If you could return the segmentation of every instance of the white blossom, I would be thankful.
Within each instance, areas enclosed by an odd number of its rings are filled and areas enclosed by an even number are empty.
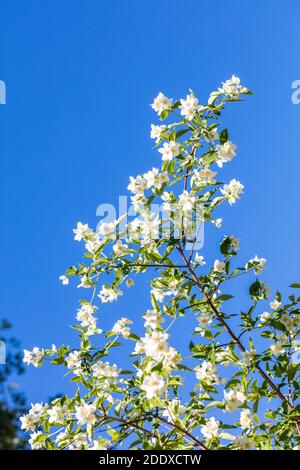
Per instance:
[[[248,429],[250,426],[252,422],[252,418],[251,413],[249,409],[243,409],[240,414],[240,423],[242,428],[244,429]]]
[[[105,286],[103,285],[99,294],[98,295],[101,300],[102,303],[112,302],[115,300],[117,300],[118,296],[121,295],[121,291],[118,290],[108,286]]]
[[[264,312],[260,315],[259,319],[260,317],[260,324],[263,325],[269,322],[272,317],[272,314],[268,312]]]
[[[242,437],[237,437],[234,442],[237,447],[242,450],[250,450],[253,446],[252,441],[246,436],[240,436]]]
[[[232,411],[238,408],[244,404],[246,400],[246,397],[244,393],[238,390],[229,390],[228,393],[225,389],[224,394],[226,405],[228,411]]]
[[[162,125],[155,125],[151,124],[151,130],[150,137],[156,140],[154,141],[157,143],[158,143],[162,136],[162,135],[165,131],[167,127],[168,126]]]
[[[78,424],[82,425],[86,424],[91,425],[95,424],[96,420],[96,406],[92,404],[84,403],[75,407],[75,415],[78,422]]]
[[[112,237],[114,237],[116,232],[116,228],[117,222],[115,221],[107,223],[106,222],[102,222],[98,228],[98,232],[102,235],[109,238]]]
[[[155,329],[159,328],[161,323],[164,322],[161,312],[157,312],[154,310],[148,310],[143,317],[146,320],[144,324],[145,328],[150,327],[148,328]]]
[[[199,109],[199,105],[198,100],[192,93],[188,95],[187,95],[186,99],[181,99],[180,102],[181,103],[180,107],[181,111],[181,115],[185,116],[187,120],[191,120],[194,118],[195,114]]]
[[[133,193],[136,194],[143,194],[144,192],[147,188],[147,183],[145,179],[140,175],[139,175],[135,178],[131,176],[130,177],[130,183],[127,188],[129,190]]]
[[[220,260],[216,259],[218,260],[215,260],[213,270],[216,272],[220,273],[224,272],[225,268],[225,263],[220,261]]]
[[[114,334],[123,336],[125,338],[129,338],[131,333],[130,328],[127,326],[125,325],[128,325],[132,323],[133,322],[128,319],[129,318],[123,317],[115,323],[111,331],[114,333]]]
[[[32,450],[38,450],[43,448],[44,444],[44,442],[43,442],[46,438],[45,436],[43,440],[40,439],[40,436],[42,436],[42,432],[41,431],[37,431],[30,434],[30,437],[28,442],[31,447]]]
[[[76,241],[80,241],[83,239],[84,239],[90,235],[91,231],[88,226],[88,224],[83,224],[80,222],[78,222],[77,225],[76,229],[73,229],[74,234],[75,234],[74,238]]]
[[[153,372],[149,375],[145,376],[140,387],[146,394],[146,397],[149,399],[157,398],[158,397],[162,394],[165,389],[166,385],[162,377],[155,372]]]
[[[158,115],[161,115],[163,111],[172,109],[173,99],[166,97],[161,91],[156,98],[155,98],[153,104],[152,102],[151,106],[154,110],[154,111],[158,113]]]
[[[236,99],[238,98],[241,93],[245,93],[249,91],[244,87],[240,84],[240,80],[238,76],[232,75],[231,79],[227,80],[226,82],[222,82],[222,87],[218,89],[219,93],[222,93],[231,98]]]
[[[116,365],[116,364],[111,365],[109,362],[105,362],[99,361],[92,366],[93,376],[98,379],[106,378],[109,381],[115,381],[121,371]]]
[[[200,265],[201,266],[206,264],[205,260],[204,262],[204,257],[200,255],[197,252],[195,255],[194,262]]]
[[[81,355],[80,351],[76,350],[71,352],[70,352],[68,356],[66,358],[66,362],[68,369],[80,369],[82,361],[81,360]]]
[[[182,194],[179,195],[179,206],[183,212],[188,213],[192,211],[194,207],[195,201],[196,203],[196,198],[194,192],[190,192],[190,194],[188,191],[184,190]]]
[[[233,143],[231,141],[227,141],[221,145],[221,144],[216,145],[216,164],[220,167],[222,167],[224,162],[225,163],[231,161],[236,154],[236,150],[237,146]]]
[[[207,312],[204,312],[197,316],[197,321],[199,322],[199,326],[195,328],[197,332],[201,333],[202,337],[204,335],[205,331],[210,324],[212,323],[212,319],[211,315]]]
[[[282,340],[276,340],[270,347],[270,351],[273,355],[277,356],[284,353],[283,342]]]
[[[212,384],[218,384],[219,382],[219,378],[217,372],[216,366],[212,363],[208,361],[203,361],[203,363],[199,366],[198,366],[194,369],[196,373],[196,378],[200,381],[206,381]]]
[[[229,184],[225,184],[221,190],[220,190],[223,195],[228,199],[230,205],[231,205],[236,202],[237,198],[238,200],[240,195],[243,191],[244,187],[240,182],[235,179],[232,179]]]
[[[260,274],[264,268],[264,266],[267,260],[264,258],[259,258],[256,254],[255,257],[251,259],[246,263],[245,268],[246,269],[250,269],[252,266],[256,274]]]
[[[216,183],[215,177],[218,173],[213,171],[208,168],[207,168],[200,171],[196,170],[195,169],[191,178],[191,186],[203,186],[212,185]]]
[[[69,278],[65,275],[61,275],[59,278],[59,279],[62,283],[64,285],[68,285],[69,283]]]
[[[127,244],[123,244],[121,240],[119,238],[113,246],[113,250],[116,256],[117,254],[118,256],[126,254],[127,248],[128,250],[128,246]]]
[[[23,362],[28,364],[26,365],[28,365],[32,364],[34,367],[39,367],[41,361],[44,357],[45,353],[43,349],[41,351],[38,347],[34,347],[32,351],[24,350],[24,353]]]
[[[201,427],[201,432],[203,436],[207,439],[210,439],[214,437],[217,437],[218,435],[219,426],[220,422],[218,421],[213,417],[212,417],[206,421],[206,424]]]
[[[171,142],[165,142],[162,147],[158,150],[162,155],[162,160],[165,161],[171,161],[180,154],[180,148],[179,144],[174,141],[169,141]]]
[[[270,307],[274,310],[276,310],[281,306],[281,302],[279,300],[275,299],[269,303]]]
[[[245,351],[241,352],[242,357],[245,364],[249,365],[254,358],[256,353],[256,351],[255,350],[251,350],[249,351]]]

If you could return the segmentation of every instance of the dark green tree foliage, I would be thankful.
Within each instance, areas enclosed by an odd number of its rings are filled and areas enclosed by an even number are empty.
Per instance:
[[[26,402],[24,393],[19,388],[16,378],[24,372],[22,358],[22,354],[20,350],[20,342],[10,335],[11,324],[7,321],[3,319],[0,323],[0,337],[2,349],[2,356],[4,356],[4,346],[5,348],[5,363],[0,365],[0,450],[6,450],[25,449],[26,443],[19,431],[19,418],[24,412]]]

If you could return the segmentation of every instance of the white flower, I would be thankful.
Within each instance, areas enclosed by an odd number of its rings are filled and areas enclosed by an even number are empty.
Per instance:
[[[263,312],[260,316],[260,321],[261,325],[263,325],[267,323],[268,323],[272,316],[272,314],[268,312]]]
[[[194,206],[196,199],[195,194],[192,192],[189,193],[189,192],[185,190],[183,193],[179,195],[179,206],[182,210],[184,212],[191,212]]]
[[[80,222],[78,222],[77,225],[76,229],[73,229],[73,233],[75,234],[74,239],[78,241],[80,241],[84,238],[85,238],[89,235],[91,231],[88,226],[88,224],[83,224]]]
[[[163,134],[167,127],[164,125],[158,126],[160,125],[155,125],[151,124],[151,130],[150,137],[154,139],[155,139],[156,143],[158,143],[161,138],[162,134]]]
[[[119,238],[116,243],[113,246],[113,250],[115,254],[119,256],[125,254],[128,248],[128,246],[127,244],[123,244],[121,240]]]
[[[192,120],[194,117],[196,112],[199,108],[198,100],[192,93],[189,95],[187,95],[186,99],[181,99],[180,102],[181,103],[180,107],[181,111],[181,115],[185,116],[188,120]]]
[[[36,428],[35,423],[36,420],[34,415],[29,413],[30,414],[25,415],[20,417],[21,425],[21,429],[23,429],[26,431],[32,430]]]
[[[152,331],[149,335],[147,332],[145,336],[142,340],[144,346],[145,354],[148,356],[158,360],[162,359],[163,355],[168,349],[168,345],[167,340],[169,335],[160,331]]]
[[[161,312],[157,312],[154,310],[148,310],[144,316],[143,314],[143,318],[147,321],[144,324],[145,328],[149,327],[149,328],[153,329],[157,329],[164,320],[162,317],[162,316]]]
[[[65,275],[61,275],[59,278],[59,279],[62,283],[64,285],[68,285],[69,283],[69,278]]]
[[[98,229],[98,232],[102,235],[106,237],[110,237],[115,236],[116,231],[116,227],[117,223],[116,221],[108,223],[102,222],[100,225]]]
[[[244,429],[248,429],[250,426],[252,422],[252,418],[251,413],[249,409],[243,409],[240,414],[240,423],[242,428]]]
[[[222,87],[218,89],[219,93],[221,93],[225,94],[225,95],[235,99],[239,97],[240,93],[246,93],[248,90],[240,84],[240,80],[238,76],[232,75],[231,79],[227,80],[226,82],[222,82]]]
[[[168,110],[170,110],[172,107],[173,101],[174,100],[167,97],[162,93],[160,92],[156,98],[155,98],[153,104],[152,102],[151,106],[154,110],[154,111],[158,113],[158,115],[161,115],[163,111]]]
[[[270,346],[270,350],[273,355],[277,356],[283,353],[284,353],[283,342],[280,340],[278,340]]]
[[[96,408],[97,407],[92,404],[84,403],[83,404],[76,407],[75,410],[76,411],[75,415],[77,420],[79,424],[83,425],[86,424],[91,425],[95,424],[96,420]]]
[[[194,262],[200,265],[201,266],[206,264],[205,260],[204,262],[204,257],[199,255],[197,252],[195,255]]]
[[[21,425],[21,429],[24,429],[25,431],[34,430],[39,423],[40,420],[43,419],[48,405],[43,406],[43,404],[41,403],[35,403],[37,404],[32,404],[31,409],[30,409],[28,414],[20,417]]]
[[[131,333],[130,328],[129,329],[126,325],[133,323],[128,319],[129,318],[123,317],[115,323],[111,331],[114,333],[114,334],[123,336],[125,338],[129,338],[129,337]]]
[[[81,448],[86,446],[87,445],[86,434],[81,432],[80,432],[78,433],[77,433],[72,441],[73,443],[72,447],[69,447],[69,450],[73,450],[73,445],[75,449],[81,449]]]
[[[152,187],[154,185],[155,179],[159,172],[160,171],[156,168],[152,168],[152,170],[149,170],[147,173],[143,174],[143,177],[147,183],[147,187],[148,189]]]
[[[162,171],[164,172],[159,173],[156,177],[154,181],[154,187],[157,189],[161,189],[162,186],[169,181],[169,177],[167,172],[166,171]]]
[[[47,414],[48,412],[49,418],[49,423],[52,423],[63,424],[64,422],[65,417],[68,413],[68,408],[66,405],[60,406],[62,405],[54,405],[52,408],[48,409]]]
[[[212,221],[212,222],[216,227],[217,228],[221,228],[223,219],[222,218],[218,218],[218,219]]]
[[[24,353],[23,362],[28,364],[27,365],[33,364],[32,365],[35,367],[39,367],[40,363],[43,358],[45,354],[43,348],[41,351],[38,347],[34,347],[32,351],[24,350]]]
[[[96,319],[93,315],[96,309],[95,307],[88,303],[84,303],[81,307],[77,312],[76,319],[80,322],[83,327],[87,327],[90,325],[94,325],[96,321]]]
[[[206,327],[207,329],[208,325],[212,323],[212,319],[209,313],[205,312],[201,313],[197,318],[197,319],[199,323],[199,327],[196,328],[196,331],[200,333],[203,337]]]
[[[253,447],[252,443],[249,438],[245,436],[240,436],[242,437],[237,437],[235,440],[235,445],[242,450],[249,450]]]
[[[219,133],[218,135],[217,128],[215,127],[210,130],[207,130],[207,134],[204,137],[207,142],[210,142],[215,140],[219,138]]]
[[[206,421],[206,424],[201,427],[201,432],[206,439],[210,439],[217,436],[220,422],[218,421],[213,417],[210,418],[210,419]]]
[[[100,379],[104,378],[110,381],[115,381],[121,371],[116,365],[116,364],[111,365],[109,362],[105,362],[99,361],[93,365],[92,368],[93,372],[93,376],[98,379]]]
[[[236,409],[245,403],[246,399],[246,397],[244,393],[238,390],[230,390],[229,392],[225,391],[224,392],[224,396],[226,403],[227,409],[228,411],[232,411]]]
[[[162,377],[155,372],[152,372],[152,373],[144,378],[142,383],[140,387],[145,392],[148,399],[152,399],[158,397],[162,394],[165,389],[165,383]]]
[[[217,370],[214,364],[208,361],[203,361],[203,362],[200,367],[199,365],[194,369],[196,373],[196,378],[200,381],[207,381],[212,384],[218,384],[219,382],[219,378],[217,372]]]
[[[255,257],[251,259],[246,263],[245,268],[245,269],[249,269],[252,267],[254,268],[254,272],[257,274],[260,274],[264,268],[264,266],[267,260],[264,258],[259,258],[256,254]]]
[[[216,260],[215,260],[213,269],[215,270],[213,271],[220,273],[224,272],[225,268],[225,263],[220,261],[218,259]]]
[[[139,193],[138,194],[144,193],[144,192],[147,188],[147,183],[145,179],[140,175],[139,175],[135,178],[131,176],[130,177],[130,183],[127,188],[129,190],[133,193],[135,194]]]
[[[230,205],[231,205],[238,199],[240,195],[243,191],[244,187],[240,182],[235,179],[232,179],[229,184],[225,184],[223,188],[223,189],[220,190],[223,195],[228,199]]]
[[[204,169],[201,171],[194,170],[193,174],[191,178],[191,185],[200,186],[212,185],[215,184],[216,180],[214,179],[217,174],[217,172],[215,172],[207,168],[208,169]]]
[[[68,369],[74,369],[72,368],[79,369],[80,369],[81,365],[80,353],[81,352],[76,350],[69,353],[69,354],[66,358],[66,362]]]
[[[165,161],[171,161],[180,154],[180,148],[179,144],[173,141],[169,141],[171,142],[165,142],[162,147],[158,150],[162,155],[162,160]]]
[[[147,198],[145,197],[144,193],[138,193],[131,196],[131,201],[133,205],[135,211],[137,211],[142,210],[147,202]]]
[[[163,210],[168,212],[172,212],[173,208],[172,200],[172,196],[170,192],[164,191],[162,195],[161,194],[161,199],[164,201],[163,206]]]
[[[246,364],[250,364],[254,357],[255,357],[256,352],[255,350],[251,350],[249,351],[244,351],[241,353],[243,360],[245,363]]]
[[[121,291],[111,288],[113,287],[105,286],[103,285],[99,294],[98,295],[98,296],[101,300],[102,303],[112,302],[117,299],[120,294],[121,296]]]
[[[38,432],[31,433],[30,436],[29,443],[33,451],[34,450],[43,449],[44,442],[42,441],[46,439],[46,436],[44,436],[44,439],[42,440],[39,439],[36,443],[36,441],[39,436],[42,436],[42,432],[40,431],[36,431]]]
[[[270,307],[274,310],[276,310],[281,306],[281,302],[279,300],[275,299],[269,303]]]
[[[216,145],[216,164],[220,167],[222,167],[224,162],[225,163],[231,161],[236,154],[236,150],[237,146],[230,141],[228,141],[221,145],[220,144]]]

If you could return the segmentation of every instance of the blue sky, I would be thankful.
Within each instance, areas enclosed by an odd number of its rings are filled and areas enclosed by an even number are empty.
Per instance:
[[[191,87],[202,102],[215,87],[235,73],[255,94],[243,103],[233,104],[225,111],[223,123],[230,129],[230,137],[238,146],[238,157],[223,171],[223,181],[236,176],[245,185],[245,194],[239,203],[222,211],[224,225],[221,232],[207,232],[204,254],[210,260],[214,259],[218,242],[224,233],[233,233],[241,239],[241,264],[256,253],[268,259],[268,267],[264,277],[272,286],[286,292],[286,285],[300,280],[299,265],[299,135],[300,107],[291,103],[291,82],[300,78],[299,31],[300,4],[295,0],[257,0],[200,2],[195,0],[109,1],[54,0],[41,2],[37,0],[2,0],[0,8],[1,51],[0,56],[0,77],[7,85],[7,104],[0,107],[1,197],[1,317],[9,318],[14,326],[14,332],[26,348],[65,343],[72,340],[74,334],[66,327],[73,322],[80,295],[76,289],[62,287],[57,278],[65,268],[81,259],[80,245],[73,241],[72,229],[79,219],[95,227],[97,222],[96,207],[103,202],[116,203],[119,194],[125,194],[129,175],[135,175],[158,163],[160,158],[151,149],[153,143],[149,137],[150,125],[156,118],[149,105],[160,90],[174,98],[183,97]],[[21,381],[30,401],[40,401],[64,389],[60,370],[47,368],[38,370],[30,368]],[[146,279],[117,304],[103,309],[108,325],[124,314],[134,319],[148,308]],[[242,298],[246,292],[246,284],[241,287]]]

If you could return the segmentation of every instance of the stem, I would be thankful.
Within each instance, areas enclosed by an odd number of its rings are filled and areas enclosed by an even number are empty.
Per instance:
[[[159,416],[159,420],[167,424],[171,425],[180,432],[189,437],[194,442],[203,449],[205,450],[209,450],[204,444],[190,433],[185,429],[178,425],[172,422],[173,423],[171,423],[165,419]]]

